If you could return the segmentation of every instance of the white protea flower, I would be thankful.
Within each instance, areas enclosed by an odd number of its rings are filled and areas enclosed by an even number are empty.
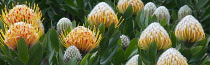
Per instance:
[[[130,42],[130,41],[129,37],[125,35],[121,35],[120,37],[122,42],[123,48],[127,48]]]
[[[152,23],[144,30],[140,36],[140,38],[138,42],[139,47],[140,47],[145,50],[147,50],[150,46],[151,43],[154,42],[156,43],[157,47],[158,50],[162,49],[166,49],[170,47],[172,43],[171,44],[171,40],[167,32],[159,23],[155,22],[153,23]]]
[[[117,9],[118,9],[120,13],[123,13],[127,10],[128,6],[132,6],[133,10],[133,12],[135,15],[138,11],[139,9],[141,12],[142,8],[143,10],[144,4],[141,0],[119,0],[117,5]]]
[[[187,15],[192,15],[192,11],[190,7],[187,5],[185,5],[181,7],[178,12],[178,19],[180,20],[186,16]]]
[[[152,16],[157,7],[156,6],[154,3],[150,2],[148,2],[145,6],[143,10],[146,15],[151,16]]]
[[[188,15],[184,17],[177,25],[175,29],[175,36],[179,39],[186,43],[192,44],[199,41],[204,39],[205,38],[205,34],[201,24],[200,24],[198,20],[196,20],[192,15]]]
[[[58,21],[57,26],[57,31],[60,33],[64,31],[65,31],[65,29],[69,28],[67,27],[72,27],[72,25],[71,21],[67,18],[62,18]]]
[[[109,27],[113,22],[117,28],[119,22],[117,16],[114,11],[108,4],[104,2],[101,2],[97,4],[89,14],[87,18],[89,24],[92,25],[98,26],[102,23],[103,23],[107,26],[105,27]]]
[[[65,52],[64,57],[63,57],[66,62],[67,62],[73,58],[76,57],[77,60],[81,60],[82,58],[82,57],[79,50],[77,48],[77,46],[76,48],[73,44],[72,46],[68,47]]]
[[[156,16],[158,20],[159,23],[163,18],[166,18],[167,23],[169,26],[170,18],[170,14],[168,10],[165,6],[161,6],[159,7],[155,10],[154,15],[156,15]]]
[[[170,48],[168,49],[164,52],[162,54],[159,58],[157,62],[157,65],[188,65],[187,60],[179,51],[174,48]]]
[[[139,55],[135,55],[130,59],[129,59],[125,65],[138,65],[138,59]]]

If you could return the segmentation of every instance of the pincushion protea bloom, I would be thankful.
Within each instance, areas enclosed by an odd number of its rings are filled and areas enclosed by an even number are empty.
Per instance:
[[[158,50],[162,49],[166,49],[170,47],[172,43],[171,44],[171,39],[169,37],[168,33],[166,31],[159,23],[155,22],[153,23],[152,23],[144,30],[140,36],[140,38],[138,42],[139,47],[140,47],[145,50],[147,50],[152,42],[155,42],[157,44],[157,48]]]
[[[101,2],[97,4],[89,14],[88,16],[88,20],[87,18],[89,24],[92,25],[98,26],[102,23],[103,23],[107,26],[105,27],[109,27],[112,23],[114,23],[116,28],[119,24],[118,25],[119,22],[117,16],[113,10],[108,4],[104,2]]]
[[[150,2],[148,2],[145,6],[143,10],[146,15],[151,16],[152,16],[157,7],[156,6],[154,3]]]
[[[156,16],[158,20],[159,23],[163,18],[166,18],[166,21],[169,26],[170,18],[170,14],[168,10],[165,6],[161,6],[159,7],[155,10],[154,15],[156,15]]]
[[[64,31],[65,30],[67,29],[65,28],[72,27],[72,25],[71,21],[67,18],[62,18],[58,21],[57,26],[57,32],[60,33]]]
[[[200,24],[198,20],[196,20],[192,15],[188,15],[184,17],[177,25],[175,29],[175,35],[176,37],[184,42],[191,44],[192,44],[201,40],[205,38],[205,34],[201,24]]]
[[[128,61],[125,65],[138,65],[138,59],[139,55],[135,55],[129,60]]]
[[[72,45],[76,46],[80,51],[85,53],[96,47],[99,43],[102,37],[101,38],[101,34],[99,34],[99,31],[96,31],[95,27],[93,31],[92,31],[87,28],[83,26],[79,26],[75,28],[69,33],[63,32],[65,33],[61,34],[60,38],[62,42],[63,45],[67,48]]]
[[[33,7],[28,6],[30,7],[26,6],[28,5],[17,5],[12,8],[14,9],[9,10],[5,7],[4,11],[3,9],[2,12],[1,19],[5,24],[9,26],[14,24],[15,23],[23,21],[27,23],[34,24],[34,25],[38,25],[39,28],[42,33],[44,33],[44,29],[43,25],[41,21],[42,14],[40,10],[39,9],[38,5],[34,4]]]
[[[120,37],[121,39],[123,48],[127,48],[130,42],[130,41],[129,37],[125,35],[121,35]]]
[[[141,12],[142,8],[143,10],[144,4],[141,0],[119,0],[117,5],[117,9],[118,9],[120,13],[124,13],[129,6],[132,6],[133,10],[133,12],[135,15],[138,11],[139,9]]]
[[[186,16],[187,15],[191,15],[192,14],[192,10],[191,9],[188,5],[185,5],[181,7],[178,12],[178,19],[180,20]]]
[[[9,29],[6,29],[5,27],[5,31],[4,33],[1,29],[0,33],[1,31],[1,36],[4,38],[1,38],[1,42],[3,42],[11,49],[16,50],[18,44],[18,40],[19,40],[21,36],[23,38],[28,46],[29,47],[33,46],[39,39],[42,33],[42,32],[38,30],[38,27],[35,27],[30,24],[22,22],[16,22],[18,23],[14,23],[14,25],[11,25]]]
[[[179,51],[174,48],[170,48],[168,49],[164,52],[162,54],[159,58],[157,62],[157,65],[188,65],[187,60]]]
[[[67,62],[73,58],[76,57],[77,60],[82,60],[82,57],[79,50],[77,48],[77,46],[76,48],[73,44],[72,46],[68,47],[65,52],[64,57],[63,57],[66,62]]]

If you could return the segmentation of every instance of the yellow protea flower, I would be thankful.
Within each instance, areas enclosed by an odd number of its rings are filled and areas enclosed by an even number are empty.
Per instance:
[[[1,42],[5,43],[9,48],[15,50],[17,49],[18,41],[20,38],[21,37],[23,38],[28,46],[29,47],[33,46],[39,39],[42,33],[42,32],[38,30],[38,27],[35,27],[30,24],[23,22],[16,22],[18,23],[14,23],[14,25],[11,25],[9,29],[5,28],[5,32],[4,33],[1,29],[0,32],[2,37],[0,38],[1,40]]]
[[[106,27],[109,27],[113,22],[115,25],[115,27],[118,27],[119,20],[118,20],[117,16],[113,10],[108,4],[104,2],[101,2],[97,4],[89,14],[87,18],[89,24],[92,25],[98,26],[102,23],[104,23]]]
[[[205,34],[201,24],[200,24],[198,20],[196,20],[192,15],[188,15],[184,17],[177,25],[175,29],[175,36],[179,39],[186,43],[192,44],[201,40],[205,38]]]
[[[2,10],[1,20],[7,25],[7,27],[14,24],[15,23],[23,21],[27,23],[34,24],[34,25],[38,25],[39,28],[42,33],[44,33],[44,29],[43,25],[41,21],[42,14],[38,6],[39,5],[34,4],[33,7],[30,7],[30,4],[29,7],[26,5],[16,5],[11,9],[10,10],[5,7],[4,10]]]
[[[65,33],[61,34],[60,38],[62,42],[63,45],[67,48],[72,45],[76,46],[81,52],[85,53],[93,49],[98,46],[99,42],[100,43],[102,36],[101,38],[101,33],[100,35],[98,30],[97,32],[95,27],[92,32],[90,29],[89,29],[83,26],[79,26],[75,28],[69,33],[63,32]]]
[[[141,11],[144,7],[144,3],[140,0],[119,0],[117,5],[117,9],[118,9],[120,13],[124,13],[128,7],[128,6],[132,6],[133,10],[133,12],[135,15],[138,11],[139,9]]]
[[[170,47],[172,43],[171,44],[171,39],[169,37],[168,33],[166,31],[159,23],[155,22],[153,23],[152,23],[144,30],[140,36],[140,38],[138,42],[139,47],[140,47],[145,50],[147,50],[152,42],[155,42],[157,46],[158,51],[159,50],[162,49],[166,49]]]
[[[168,49],[164,52],[162,54],[159,58],[157,62],[157,65],[188,65],[187,60],[179,51],[174,48],[170,48]]]

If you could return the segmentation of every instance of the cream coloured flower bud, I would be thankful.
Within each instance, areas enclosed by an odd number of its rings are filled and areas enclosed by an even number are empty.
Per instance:
[[[138,65],[138,59],[139,55],[135,55],[130,59],[129,59],[125,65]]]
[[[116,28],[119,24],[118,25],[119,22],[117,16],[114,11],[108,4],[104,2],[101,2],[97,4],[89,14],[87,18],[89,24],[92,25],[98,26],[102,23],[104,23],[106,27],[109,27],[113,22],[115,25]]]
[[[73,58],[76,57],[77,60],[82,60],[82,57],[79,50],[77,48],[77,46],[76,48],[73,44],[72,46],[68,47],[65,52],[63,59],[67,62]]]
[[[205,38],[205,34],[201,24],[200,24],[198,20],[196,20],[192,15],[188,15],[184,17],[177,25],[175,29],[175,36],[179,39],[186,43],[192,44],[201,40]]]
[[[157,62],[157,65],[188,65],[187,60],[179,51],[174,48],[170,48],[168,49],[164,52],[162,54],[159,58]]]
[[[120,37],[121,39],[123,48],[127,48],[130,42],[130,41],[129,37],[125,35],[121,35]]]
[[[166,31],[159,23],[155,22],[153,23],[152,23],[144,30],[140,36],[140,38],[138,42],[139,47],[141,47],[141,49],[147,50],[150,46],[151,43],[154,42],[156,43],[157,47],[158,50],[162,49],[166,49],[170,47],[172,43],[171,44],[171,39],[169,37],[168,33]]]
[[[192,15],[192,11],[190,7],[187,5],[185,5],[181,7],[178,12],[178,19],[180,20],[186,16],[187,15]]]
[[[133,10],[133,12],[135,15],[138,11],[139,9],[141,12],[142,8],[143,10],[144,4],[141,0],[119,0],[117,5],[117,9],[118,9],[120,13],[124,13],[128,7],[128,6],[132,6]]]
[[[60,33],[64,31],[69,27],[72,27],[72,25],[71,21],[67,18],[62,18],[58,21],[57,25],[57,29],[58,33]]]
[[[165,6],[161,6],[159,7],[155,10],[154,15],[156,15],[156,16],[158,20],[159,23],[163,18],[166,18],[166,21],[169,26],[170,20],[170,14],[168,10]]]
[[[148,2],[145,6],[143,10],[146,15],[151,16],[152,16],[157,7],[156,6],[154,3],[150,2]]]

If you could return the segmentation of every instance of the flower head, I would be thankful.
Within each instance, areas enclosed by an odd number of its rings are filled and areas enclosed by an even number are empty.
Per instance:
[[[82,57],[79,50],[77,48],[77,46],[76,48],[73,44],[72,46],[68,47],[65,52],[64,57],[63,57],[66,62],[67,62],[73,58],[76,57],[77,60],[82,60]]]
[[[159,58],[157,62],[157,65],[188,65],[187,60],[179,51],[174,48],[169,48],[169,49],[162,53],[162,54]]]
[[[151,16],[152,16],[157,7],[156,6],[154,3],[150,2],[148,2],[145,6],[143,10],[146,15]]]
[[[9,10],[6,8],[3,10],[2,11],[1,19],[7,26],[8,24],[8,28],[11,24],[12,25],[15,23],[23,21],[27,23],[33,24],[36,25],[40,25],[38,26],[40,31],[42,31],[42,33],[44,33],[44,29],[43,25],[41,21],[42,14],[40,10],[39,9],[38,5],[32,5],[35,7],[29,7],[26,5],[17,5],[12,8],[14,9]]]
[[[105,27],[109,27],[113,22],[117,28],[119,22],[117,16],[113,10],[108,4],[104,2],[101,2],[97,4],[93,9],[88,16],[88,23],[91,25],[99,26],[102,22],[103,23],[107,26]]]
[[[141,12],[142,8],[143,10],[144,4],[141,0],[119,0],[117,5],[117,9],[118,9],[120,13],[124,13],[128,7],[128,6],[132,6],[133,10],[133,12],[135,15],[138,11],[139,9]]]
[[[155,10],[154,15],[156,15],[157,18],[159,22],[164,18],[166,18],[167,23],[169,26],[170,18],[170,14],[168,10],[165,6],[161,6],[159,7]]]
[[[194,43],[199,41],[205,38],[205,34],[201,24],[200,24],[198,20],[196,20],[192,15],[188,15],[184,17],[177,25],[175,29],[175,36],[179,39],[185,42],[190,43]]]
[[[129,37],[125,35],[121,35],[120,37],[121,39],[123,48],[127,48],[130,42],[130,41]]]
[[[19,40],[21,36],[23,38],[28,46],[29,47],[33,46],[39,39],[42,33],[42,32],[38,30],[38,27],[35,27],[30,24],[22,22],[19,22],[15,23],[13,26],[12,24],[8,30],[6,28],[5,31],[7,32],[3,32],[2,30],[0,31],[2,36],[3,36],[2,40],[0,41],[2,41],[11,49],[16,50],[18,44],[18,40]]]
[[[128,61],[125,65],[138,65],[138,59],[139,55],[136,55],[134,56],[129,60]]]
[[[95,29],[92,31],[87,28],[83,26],[79,26],[75,28],[69,33],[65,33],[64,31],[63,35],[62,33],[60,39],[62,40],[62,44],[66,47],[68,47],[72,45],[76,46],[80,51],[85,53],[91,50],[96,47],[97,47],[97,46],[99,43],[101,39],[101,33],[100,35],[98,30],[95,34],[96,29]]]
[[[66,28],[71,27],[72,27],[72,25],[71,21],[67,18],[62,18],[58,21],[57,26],[57,30],[59,33],[63,32]]]
[[[156,43],[158,50],[162,49],[166,49],[170,47],[172,43],[171,44],[171,39],[170,39],[168,34],[164,28],[158,23],[154,22],[155,23],[152,23],[144,30],[140,36],[140,38],[138,42],[139,47],[140,47],[145,50],[148,49],[151,43],[154,42]]]
[[[181,7],[178,12],[178,16],[179,20],[180,20],[186,16],[187,15],[191,15],[192,14],[192,10],[191,9],[188,5],[185,5]]]

